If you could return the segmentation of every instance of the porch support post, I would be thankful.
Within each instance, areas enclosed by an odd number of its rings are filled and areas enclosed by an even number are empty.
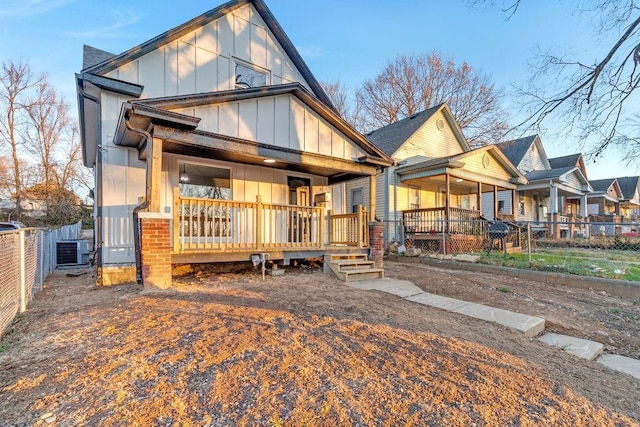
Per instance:
[[[262,221],[262,199],[260,193],[256,197],[257,206],[256,204],[256,235],[255,239],[256,245],[256,249],[262,249],[262,230],[263,226]]]
[[[140,225],[141,253],[142,274],[143,284],[145,288],[160,288],[162,289],[170,287],[172,283],[171,268],[171,243],[170,234],[171,214],[152,212],[139,212]]]
[[[177,253],[180,252],[180,238],[179,234],[180,214],[180,200],[179,187],[174,187],[173,192],[173,207],[172,211],[173,223],[173,252]]]
[[[383,268],[384,244],[384,222],[379,222],[373,221],[369,223],[369,235],[370,255],[370,259],[376,264],[374,264],[376,268]]]
[[[369,182],[370,190],[369,199],[369,215],[370,221],[376,221],[376,175],[370,175]]]
[[[512,200],[511,207],[511,214],[512,214],[514,218],[513,218],[515,221],[516,211],[516,189],[512,189],[511,194],[511,202]]]
[[[550,210],[552,214],[558,213],[558,190],[556,186],[552,185],[550,188]]]
[[[446,222],[445,227],[445,233],[449,233],[450,227],[450,176],[447,172],[447,174],[445,174],[445,218]]]
[[[482,215],[483,214],[482,209],[482,184],[483,183],[479,182],[477,184],[477,211],[478,209],[480,215]]]
[[[587,217],[587,195],[586,193],[582,195],[580,199],[580,216],[584,218]]]
[[[498,218],[498,194],[497,185],[493,185],[493,216],[494,220]]]
[[[151,153],[148,153],[147,160],[147,167],[146,171],[147,175],[147,185],[149,185],[149,191],[148,193],[149,201],[148,212],[161,212],[161,197],[162,175],[162,161],[163,141],[158,138],[153,138],[153,142],[151,145]]]

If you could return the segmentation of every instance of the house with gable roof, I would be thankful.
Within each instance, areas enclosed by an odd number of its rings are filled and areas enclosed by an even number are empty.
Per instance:
[[[637,223],[640,219],[640,176],[630,176],[628,177],[618,177],[617,179],[623,196],[620,202],[620,212],[625,221],[628,220]]]
[[[95,170],[95,230],[99,283],[108,284],[134,280],[163,288],[171,283],[171,265],[223,261],[244,261],[253,256],[264,263],[265,258],[286,260],[322,255],[331,248],[366,251],[369,245],[367,231],[368,215],[376,216],[375,190],[354,215],[331,216],[332,200],[344,201],[344,183],[357,178],[364,183],[365,192],[375,185],[376,176],[394,161],[343,120],[263,0],[232,0],[118,55],[85,46],[83,68],[76,77],[84,165]]]
[[[539,231],[545,231],[550,235],[558,237],[562,234],[573,235],[572,228],[568,223],[587,217],[587,195],[593,191],[586,176],[586,170],[581,155],[573,155],[552,159],[548,158],[539,135],[531,135],[522,138],[497,144],[502,151],[526,178],[528,182],[524,184],[518,185],[518,206],[515,217],[515,221],[528,221],[532,223],[534,228]],[[558,223],[566,223],[558,226],[553,225]]]
[[[474,250],[484,240],[482,221],[499,217],[501,213],[512,214],[512,198],[499,199],[498,194],[505,191],[514,196],[518,183],[525,184],[526,180],[496,146],[490,145],[476,149],[470,147],[447,104],[443,103],[367,134],[367,138],[394,160],[396,165],[386,169],[377,178],[375,201],[378,219],[386,224],[386,241],[401,241],[405,237],[433,249],[444,250],[439,241],[445,241],[447,253]],[[364,188],[366,182],[355,180],[348,184],[347,198],[352,201],[358,196],[358,184]]]

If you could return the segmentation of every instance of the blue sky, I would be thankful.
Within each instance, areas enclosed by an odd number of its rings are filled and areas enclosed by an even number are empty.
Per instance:
[[[376,75],[391,58],[404,53],[424,53],[437,50],[460,61],[464,61],[488,74],[499,86],[522,85],[529,76],[529,66],[539,48],[574,52],[592,62],[607,44],[591,35],[592,22],[576,12],[573,2],[545,1],[524,1],[515,15],[509,21],[500,9],[500,0],[495,7],[469,7],[464,1],[398,0],[391,1],[305,0],[266,0],[267,4],[319,80],[331,80],[339,78],[354,90],[363,81]],[[87,44],[114,53],[122,52],[221,4],[222,0],[192,0],[178,1],[144,0],[127,1],[61,0],[0,0],[0,60],[25,60],[36,73],[47,72],[52,82],[75,107],[74,73],[80,71],[82,59],[82,45]],[[622,171],[615,153],[610,153],[596,164],[588,164],[589,177],[593,179],[640,173],[638,165]],[[550,158],[580,151],[550,134],[543,134],[542,139]],[[516,106],[512,99],[508,105]]]

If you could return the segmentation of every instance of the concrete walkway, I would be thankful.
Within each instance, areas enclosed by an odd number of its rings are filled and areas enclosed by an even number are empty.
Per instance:
[[[446,297],[424,292],[410,281],[386,278],[347,282],[347,286],[364,290],[377,290],[398,296],[406,300],[460,314],[481,320],[492,322],[520,332],[529,337],[533,337],[542,333],[545,328],[545,320],[541,318]],[[538,338],[538,340],[552,346],[557,347],[575,356],[589,360],[594,360],[603,352],[604,346],[600,343],[569,336],[551,333],[546,333]],[[630,358],[618,355],[605,354],[596,360],[600,364],[640,379],[640,360]]]

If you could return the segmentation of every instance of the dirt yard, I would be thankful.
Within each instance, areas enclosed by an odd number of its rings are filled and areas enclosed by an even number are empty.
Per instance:
[[[208,272],[175,280],[176,289],[166,292],[145,292],[133,285],[96,289],[92,272],[75,278],[56,273],[0,343],[0,425],[22,426],[123,425],[265,425],[269,426],[404,425],[492,426],[499,425],[640,425],[640,380],[579,359],[499,326],[430,308],[386,294],[353,289],[315,269],[297,268],[263,282],[257,272],[219,274]],[[500,276],[448,271],[422,265],[387,262],[386,275],[412,280],[424,290],[539,315],[551,320],[553,330],[592,331],[584,334],[607,343],[607,349],[630,355],[638,355],[638,321],[627,321],[630,314],[638,314],[638,303],[578,289],[557,288]]]

